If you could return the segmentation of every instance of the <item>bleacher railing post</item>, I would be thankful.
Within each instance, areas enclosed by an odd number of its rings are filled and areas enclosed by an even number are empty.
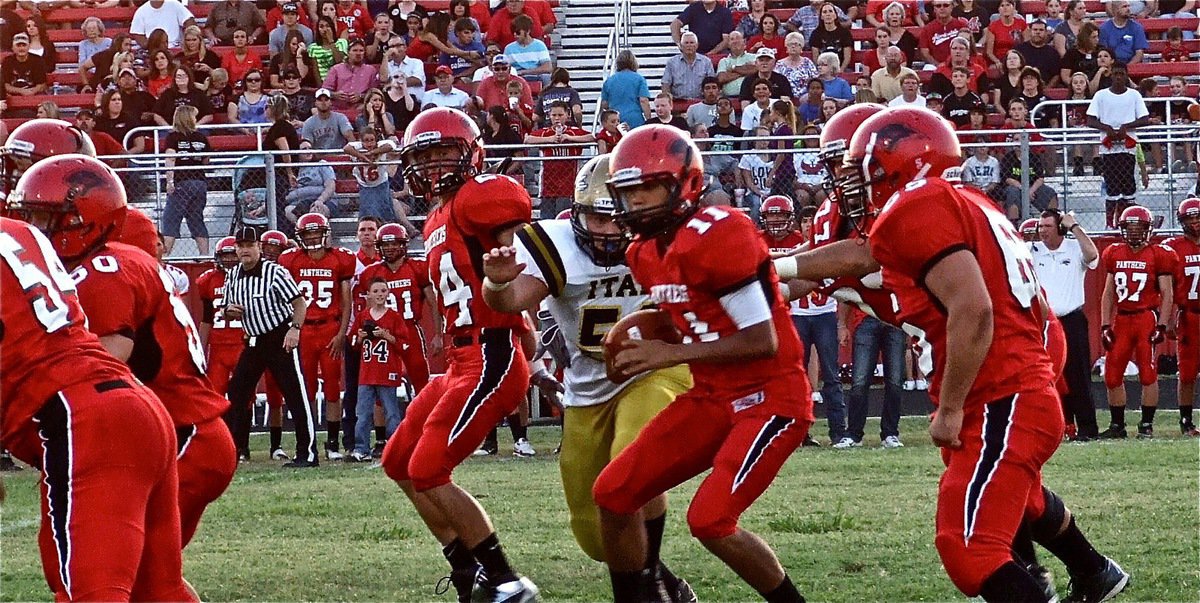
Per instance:
[[[1021,183],[1022,194],[1021,201],[1021,216],[1029,216],[1030,198],[1030,137],[1027,129],[1020,131],[1020,149]]]
[[[275,158],[274,154],[268,153],[265,156],[265,176],[266,206],[269,229],[278,229],[278,221],[276,195]]]

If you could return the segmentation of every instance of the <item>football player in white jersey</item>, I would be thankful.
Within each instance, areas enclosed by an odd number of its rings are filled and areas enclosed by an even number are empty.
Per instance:
[[[608,380],[602,353],[602,339],[613,323],[648,304],[648,298],[633,280],[623,254],[629,240],[611,219],[615,207],[607,188],[609,155],[600,155],[589,160],[577,175],[575,197],[569,220],[540,220],[517,231],[513,247],[494,248],[484,256],[484,300],[497,311],[515,313],[543,306],[549,311],[564,337],[570,357],[564,369],[566,391],[563,401],[565,408],[560,468],[574,535],[582,550],[595,560],[604,561],[598,511],[591,494],[594,481],[610,460],[634,440],[642,427],[679,395],[692,387],[691,375],[685,365],[644,373],[620,385]],[[666,496],[658,496],[642,509],[648,537],[648,563],[643,575],[650,592],[658,592],[663,600],[691,601],[696,599],[686,581],[677,578],[658,560],[666,511]]]

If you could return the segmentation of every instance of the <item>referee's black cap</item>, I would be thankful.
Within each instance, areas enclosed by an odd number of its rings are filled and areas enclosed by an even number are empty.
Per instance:
[[[235,241],[239,243],[246,242],[257,242],[259,239],[259,234],[256,228],[252,226],[245,226],[245,225],[237,228],[234,234]]]

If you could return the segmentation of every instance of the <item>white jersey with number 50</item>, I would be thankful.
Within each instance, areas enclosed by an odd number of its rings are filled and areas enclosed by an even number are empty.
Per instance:
[[[566,392],[563,402],[566,406],[590,406],[604,403],[611,399],[632,381],[619,385],[608,380],[602,355],[602,340],[607,331],[621,318],[645,306],[649,298],[634,281],[627,266],[602,267],[595,264],[591,258],[579,245],[568,220],[549,220],[527,225],[516,233],[517,262],[527,265],[523,272],[545,283],[551,295],[544,303],[561,331],[570,354],[570,365],[564,368]]]

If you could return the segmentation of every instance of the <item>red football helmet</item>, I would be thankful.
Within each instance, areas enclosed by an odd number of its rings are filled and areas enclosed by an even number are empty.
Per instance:
[[[267,260],[276,261],[281,254],[288,248],[291,242],[284,233],[278,230],[268,230],[261,235],[260,240],[262,250],[262,254]]]
[[[469,179],[484,170],[484,152],[480,142],[480,130],[474,121],[464,113],[456,109],[440,107],[421,111],[405,130],[400,156],[403,162],[403,173],[412,191],[419,196],[445,196],[453,194]],[[457,151],[457,157],[448,156],[449,151]]]
[[[1039,232],[1038,230],[1040,221],[1036,218],[1030,218],[1025,220],[1020,224],[1019,231],[1023,238],[1027,242],[1039,241]]]
[[[406,256],[409,239],[407,231],[400,224],[391,223],[381,226],[378,230],[376,236],[376,244],[381,256],[386,262],[393,263],[398,261]]]
[[[328,248],[328,238],[331,230],[328,219],[323,215],[316,213],[308,213],[303,215],[297,220],[296,231],[296,239],[303,250],[316,250]]]
[[[834,114],[822,128],[819,141],[819,158],[826,170],[825,183],[827,190],[832,190],[836,187],[838,178],[843,164],[845,153],[855,132],[862,123],[882,110],[887,109],[884,105],[873,103],[853,104]]]
[[[839,195],[844,216],[856,222],[878,212],[892,195],[911,182],[929,177],[957,178],[960,172],[961,152],[953,126],[944,118],[928,109],[908,106],[887,109],[874,115],[860,126],[854,135],[845,156]]]
[[[1177,217],[1185,235],[1193,238],[1200,237],[1200,198],[1193,197],[1185,200],[1179,205],[1177,212]]]
[[[95,157],[96,151],[91,139],[80,129],[65,120],[39,118],[22,123],[13,130],[5,145],[0,151],[3,157],[2,168],[2,181],[5,192],[13,190],[21,174],[33,164],[53,156],[74,153]]]
[[[1139,248],[1148,243],[1153,228],[1153,216],[1149,209],[1143,206],[1133,205],[1122,211],[1118,220],[1118,226],[1126,243],[1132,248]]]
[[[693,214],[699,208],[699,198],[705,183],[702,160],[699,149],[686,133],[672,126],[660,124],[648,124],[631,131],[614,148],[610,162],[608,186],[616,205],[615,220],[633,233],[645,237],[655,236],[681,223]],[[631,204],[631,193],[654,184],[664,186],[668,194],[665,203],[651,207],[634,208]]]
[[[120,233],[126,219],[126,193],[117,175],[106,165],[91,157],[78,154],[65,154],[46,159],[32,166],[25,172],[8,198],[8,215],[36,226],[46,234],[59,256],[67,262],[78,260]]]
[[[760,217],[765,232],[776,238],[781,238],[792,232],[795,215],[793,202],[787,197],[783,195],[772,195],[764,199],[760,207]]]
[[[219,240],[216,245],[214,254],[216,262],[219,268],[226,270],[231,269],[238,264],[236,239],[231,236],[226,236]]]
[[[143,212],[133,207],[126,206],[126,218],[119,237],[119,242],[139,248],[158,260],[161,256],[161,250],[157,227],[151,219]]]

